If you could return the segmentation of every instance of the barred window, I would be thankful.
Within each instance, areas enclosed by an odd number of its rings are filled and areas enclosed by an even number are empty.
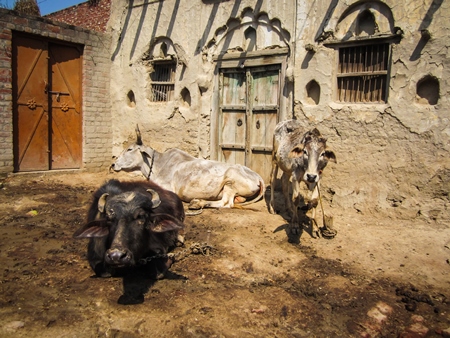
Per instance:
[[[152,89],[151,100],[153,102],[167,102],[173,100],[173,97],[175,82],[176,62],[154,62],[153,65],[153,70],[150,74],[151,84]]]
[[[389,42],[380,44],[373,44],[339,48],[339,61],[337,78],[338,94],[337,101],[349,103],[385,103],[387,99],[388,71],[388,65],[390,46]]]

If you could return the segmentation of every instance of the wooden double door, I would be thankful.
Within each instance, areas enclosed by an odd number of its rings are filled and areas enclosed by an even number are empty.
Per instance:
[[[82,46],[60,43],[38,37],[28,35],[14,34],[13,39],[13,77],[14,165],[15,171],[32,171],[81,168],[82,160],[82,113],[81,109],[82,57]]]
[[[260,174],[268,183],[271,169],[271,157],[274,129],[279,119],[280,103],[280,64],[257,67],[221,69],[219,80],[220,99],[219,114],[219,160],[229,163],[245,165]]]

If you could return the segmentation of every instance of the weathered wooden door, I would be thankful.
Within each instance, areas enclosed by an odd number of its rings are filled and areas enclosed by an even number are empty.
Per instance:
[[[24,35],[13,35],[13,99],[14,121],[14,163],[15,171],[28,171],[57,169],[80,168],[81,164],[82,125],[81,106],[81,59],[82,51],[79,46],[59,44],[47,40]]]
[[[239,69],[221,69],[219,82],[220,94],[219,129],[219,159],[228,163],[234,163],[244,164],[261,175],[266,182],[268,182],[271,168],[271,158],[273,131],[279,118],[279,107],[280,87],[279,83],[280,65],[271,66],[257,67]]]

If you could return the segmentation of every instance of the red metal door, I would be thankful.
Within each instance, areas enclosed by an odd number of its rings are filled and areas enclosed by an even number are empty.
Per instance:
[[[79,168],[81,164],[82,125],[81,106],[81,48],[75,45],[68,45],[58,44],[34,37],[17,34],[13,36],[13,99],[14,121],[14,163],[15,171],[28,171],[73,168]]]

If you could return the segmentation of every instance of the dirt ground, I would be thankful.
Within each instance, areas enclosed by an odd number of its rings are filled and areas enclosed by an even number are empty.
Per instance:
[[[333,214],[337,235],[334,239],[312,238],[305,227],[299,238],[288,237],[287,223],[283,216],[268,214],[266,201],[261,201],[244,209],[204,210],[201,215],[186,217],[186,247],[174,249],[180,260],[173,265],[166,279],[152,280],[141,274],[114,278],[95,278],[85,258],[87,240],[72,240],[72,233],[84,223],[92,192],[108,178],[130,179],[129,174],[62,173],[45,174],[15,174],[0,182],[0,254],[2,265],[0,269],[0,337],[404,337],[450,337],[450,225],[445,224],[398,220],[394,216],[364,215],[348,210],[335,210],[325,203],[325,212]],[[214,248],[207,254],[189,254],[188,249],[195,243],[206,243]],[[135,302],[126,301],[129,294],[135,295]],[[278,206],[282,202],[278,193]]]

